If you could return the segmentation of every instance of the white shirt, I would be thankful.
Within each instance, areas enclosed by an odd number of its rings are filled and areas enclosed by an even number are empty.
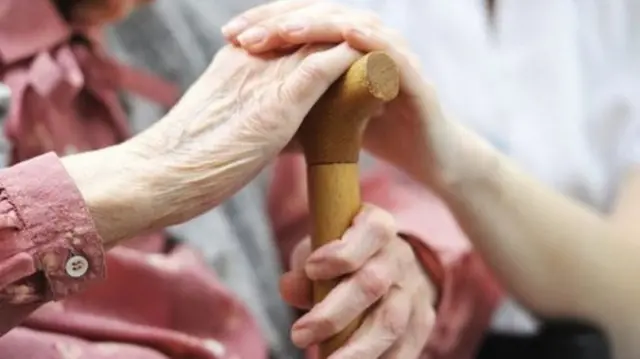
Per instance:
[[[446,110],[456,118],[483,135],[518,162],[526,171],[550,186],[605,213],[609,211],[624,172],[640,159],[640,0],[497,0],[495,26],[489,24],[483,0],[342,0],[347,3],[368,8],[379,13],[387,24],[403,33],[421,60],[424,74],[435,86]],[[507,300],[494,317],[493,329],[524,332],[536,330],[536,323],[513,301]]]

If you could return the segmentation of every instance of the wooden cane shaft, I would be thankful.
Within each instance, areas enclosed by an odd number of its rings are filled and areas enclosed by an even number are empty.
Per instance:
[[[362,134],[366,126],[366,121],[381,104],[396,97],[399,91],[399,71],[389,56],[381,52],[374,52],[364,56],[352,65],[348,71],[335,83],[328,90],[311,110],[301,127],[298,136],[304,150],[307,166],[309,203],[312,220],[312,244],[314,249],[342,237],[361,207],[358,164],[359,153],[361,148]],[[359,317],[341,332],[320,345],[320,357],[326,358],[337,349],[343,346],[360,324]],[[314,283],[314,303],[321,302],[337,284],[337,281],[323,281]]]
[[[358,170],[358,164],[347,163],[343,164],[332,164],[308,166],[308,185],[309,201],[314,205],[310,208],[312,220],[312,246],[316,248],[341,237],[351,224],[352,219],[360,209],[361,205]],[[321,345],[319,349],[321,358],[326,358],[345,343],[351,335],[359,326],[361,320],[355,320],[347,328]],[[338,283],[338,281],[314,281],[313,291],[314,303],[322,301]]]

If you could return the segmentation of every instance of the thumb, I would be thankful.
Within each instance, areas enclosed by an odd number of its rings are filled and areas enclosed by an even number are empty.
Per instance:
[[[291,306],[302,309],[309,309],[312,305],[312,282],[306,275],[303,269],[299,269],[297,270],[293,270],[282,275],[280,282],[280,290],[283,300]]]
[[[328,49],[316,52],[306,57],[286,79],[280,88],[277,94],[279,103],[288,106],[292,104],[296,104],[296,110],[301,112],[296,114],[295,118],[301,121],[319,99],[326,91],[357,59],[361,57],[361,53],[352,49],[346,42]],[[309,47],[305,47],[298,51],[302,53],[311,51]]]

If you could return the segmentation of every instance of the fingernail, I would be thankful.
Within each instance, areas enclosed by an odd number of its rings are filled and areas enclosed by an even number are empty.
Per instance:
[[[305,29],[306,25],[298,22],[290,22],[283,24],[281,27],[284,31],[289,33],[300,32]]]
[[[307,328],[303,328],[299,329],[294,329],[292,332],[292,341],[298,346],[303,348],[308,346],[312,343],[313,339],[313,334],[311,330]]]
[[[246,21],[241,18],[237,18],[232,20],[226,24],[221,28],[222,33],[227,36],[232,36],[236,35],[245,29],[248,25]]]
[[[251,28],[238,36],[238,40],[241,44],[246,45],[255,44],[261,42],[265,38],[267,34],[265,29],[261,28]]]

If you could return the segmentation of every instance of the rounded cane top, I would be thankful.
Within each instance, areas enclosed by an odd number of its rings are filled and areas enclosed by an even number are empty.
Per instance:
[[[311,110],[299,130],[298,137],[304,150],[306,159],[308,164],[357,163],[362,141],[362,135],[368,120],[374,112],[382,103],[392,100],[398,95],[400,82],[399,75],[399,69],[390,56],[383,52],[372,52],[357,60],[327,91]]]
[[[400,82],[399,79],[399,71],[396,65],[389,55],[383,52],[372,52],[365,56],[360,60],[364,62],[365,70],[364,79],[366,80],[370,94],[374,97],[385,102],[392,100],[398,95]]]

